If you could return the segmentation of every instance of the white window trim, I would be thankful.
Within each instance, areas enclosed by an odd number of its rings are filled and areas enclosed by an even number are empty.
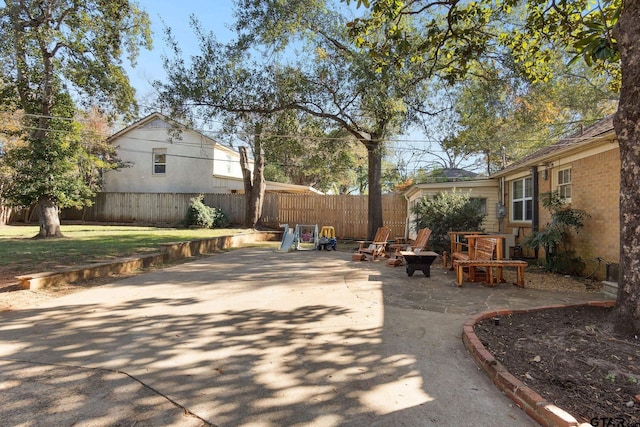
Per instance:
[[[510,197],[510,221],[520,223],[531,223],[533,219],[526,219],[526,203],[529,199],[533,204],[533,194],[529,197],[526,196],[526,180],[531,180],[531,177],[524,177],[511,181],[510,186],[511,186]],[[515,219],[514,215],[515,211],[514,206],[516,202],[522,202],[522,212],[523,219]],[[515,199],[514,194],[514,187],[517,182],[522,182],[522,198]]]
[[[571,195],[572,193],[572,177],[571,167],[566,168],[558,169],[555,175],[555,181],[556,179],[555,186],[556,190],[561,197],[562,197],[564,201],[570,203],[571,201],[571,196],[567,197],[563,197],[561,193],[561,187],[564,186],[568,187]],[[560,184],[560,176],[564,171],[569,171],[569,182]]]
[[[167,157],[166,148],[154,148],[152,151],[152,175],[158,176],[162,176],[166,175],[167,162],[166,161]],[[156,162],[156,155],[164,155],[164,163]],[[159,165],[164,165],[164,172],[156,172],[156,166]]]

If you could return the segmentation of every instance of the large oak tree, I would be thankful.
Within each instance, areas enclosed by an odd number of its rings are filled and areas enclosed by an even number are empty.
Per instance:
[[[127,115],[135,111],[134,91],[121,64],[124,55],[133,61],[141,47],[151,47],[151,42],[148,16],[133,2],[126,0],[6,0],[0,10],[0,59],[5,86],[2,92],[3,101],[18,99],[18,108],[23,111],[26,146],[15,159],[16,182],[20,183],[13,195],[13,201],[27,207],[36,202],[39,211],[40,223],[39,237],[61,237],[58,210],[62,207],[80,205],[92,191],[74,165],[75,160],[83,158],[81,135],[72,123],[78,103],[98,105],[103,111]]]
[[[614,124],[620,148],[621,164],[620,209],[620,276],[616,308],[617,320],[616,324],[620,328],[631,326],[636,332],[640,332],[640,196],[640,94],[640,0],[601,0],[594,2],[583,0],[570,0],[559,2],[551,2],[544,0],[510,0],[499,4],[499,9],[495,3],[487,0],[479,3],[490,13],[510,12],[519,7],[523,7],[527,24],[499,35],[496,41],[512,49],[523,71],[533,78],[544,78],[550,70],[545,67],[554,47],[563,46],[577,58],[582,57],[588,65],[596,69],[620,76],[620,93],[618,107],[614,117]],[[361,24],[364,43],[374,44],[376,39],[366,38],[382,25],[393,25],[398,29],[403,16],[419,14],[429,5],[434,3],[430,0],[357,0],[358,4],[363,4],[373,10],[373,18]],[[400,55],[420,55],[411,46],[406,44],[402,34],[394,45],[400,49]]]
[[[239,37],[235,43],[225,45],[217,42],[214,34],[207,32],[195,21],[194,26],[200,40],[200,53],[186,59],[176,42],[174,56],[167,59],[166,67],[168,82],[158,84],[164,101],[177,114],[197,114],[200,119],[226,114],[258,113],[267,115],[286,110],[296,110],[323,120],[348,133],[366,148],[368,161],[368,227],[370,238],[382,224],[382,161],[389,138],[399,134],[424,106],[430,81],[435,78],[455,79],[464,74],[471,56],[484,46],[485,34],[482,30],[487,23],[482,13],[471,6],[461,12],[445,4],[433,9],[429,16],[415,20],[408,17],[405,32],[422,34],[418,39],[430,39],[432,48],[413,57],[395,58],[397,67],[379,67],[378,58],[394,55],[392,40],[398,36],[391,28],[375,33],[380,43],[365,50],[350,35],[349,22],[353,10],[338,2],[319,0],[284,0],[276,2],[256,0],[238,0],[236,29]]]

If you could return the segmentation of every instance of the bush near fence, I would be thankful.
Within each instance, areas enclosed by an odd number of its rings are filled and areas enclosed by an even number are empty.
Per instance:
[[[264,201],[261,225],[278,230],[281,224],[288,224],[293,227],[297,224],[316,224],[320,227],[327,225],[335,228],[337,236],[341,239],[366,239],[368,227],[367,216],[368,196],[352,195],[307,195],[267,193]],[[61,214],[61,220],[76,221],[165,225],[177,226],[183,221],[191,198],[199,196],[195,193],[100,193],[96,198],[93,206],[82,209],[64,209]],[[383,195],[383,212],[384,224],[392,229],[391,236],[405,236],[407,227],[407,201],[402,195]],[[245,196],[240,194],[204,194],[204,204],[221,209],[228,217],[232,224],[242,224],[245,217]],[[22,221],[29,216],[23,211],[13,211],[10,222]]]

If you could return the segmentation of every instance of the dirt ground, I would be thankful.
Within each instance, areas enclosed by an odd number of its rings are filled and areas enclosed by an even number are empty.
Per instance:
[[[476,326],[475,332],[488,350],[514,375],[545,398],[571,414],[579,420],[595,426],[621,426],[640,425],[640,342],[637,335],[625,336],[614,333],[609,317],[611,309],[598,307],[573,307],[502,317],[496,327],[494,319],[487,319]]]
[[[608,317],[609,310],[600,308],[570,308],[548,310],[527,314],[519,314],[501,318],[498,327],[489,319],[476,326],[476,333],[485,346],[510,372],[548,400],[585,422],[595,425],[616,425],[623,426],[640,424],[640,343],[637,336],[620,336],[613,333]],[[80,291],[109,282],[122,277],[111,277],[39,291],[19,290],[11,273],[0,270],[0,311],[20,309],[35,305],[45,300]],[[526,274],[526,287],[569,292],[576,291],[600,291],[598,286],[579,279],[544,272],[535,267],[529,267]],[[505,271],[507,281],[512,280]]]

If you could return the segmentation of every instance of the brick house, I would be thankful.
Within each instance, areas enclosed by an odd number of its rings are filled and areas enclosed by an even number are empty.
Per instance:
[[[541,205],[540,194],[556,191],[574,208],[584,210],[590,215],[579,234],[571,237],[571,247],[586,264],[585,274],[593,274],[594,278],[616,282],[620,251],[619,234],[620,155],[612,118],[608,117],[576,134],[543,148],[497,172],[490,177],[499,181],[499,202],[504,205],[504,215],[500,221],[500,232],[514,234],[516,245],[535,229],[543,229],[550,219],[550,215]],[[525,256],[534,256],[530,248],[522,247]],[[544,257],[542,249],[537,256]]]

